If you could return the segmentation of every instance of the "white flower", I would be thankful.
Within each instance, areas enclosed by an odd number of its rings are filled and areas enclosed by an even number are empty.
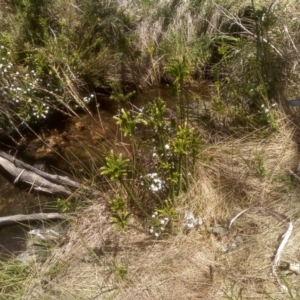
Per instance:
[[[269,109],[265,109],[265,113],[268,113],[269,111]]]
[[[156,232],[154,235],[156,236],[154,237],[158,237],[159,235],[160,234]]]
[[[157,173],[150,173],[145,176],[147,176],[151,178],[153,178],[157,177]]]
[[[165,146],[166,151],[167,150],[171,149],[170,148],[170,147],[167,143]]]
[[[274,107],[277,106],[277,103],[274,103],[270,106]]]
[[[157,157],[157,155],[158,154],[154,153],[152,155],[153,158]]]
[[[190,229],[194,227],[194,224],[192,223],[187,223],[187,227]]]
[[[163,225],[166,223],[164,222],[166,221],[162,220],[159,222]]]
[[[152,234],[154,231],[152,226],[149,230],[150,233]]]
[[[262,104],[261,106],[263,109],[264,105],[264,104]]]

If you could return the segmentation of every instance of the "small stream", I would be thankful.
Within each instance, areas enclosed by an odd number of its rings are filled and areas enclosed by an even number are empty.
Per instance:
[[[107,105],[110,100],[106,98],[103,102],[105,105],[100,104],[97,109],[93,109],[92,115],[86,114],[82,114],[80,118],[71,118],[55,120],[41,128],[37,135],[31,134],[27,137],[29,141],[17,154],[17,158],[33,165],[38,163],[39,168],[43,167],[46,172],[61,174],[70,176],[75,171],[84,174],[84,170],[92,168],[95,163],[103,161],[103,156],[106,151],[110,149],[115,142],[117,134],[117,127],[113,118],[117,111],[117,105]],[[56,210],[56,201],[58,197],[50,195],[31,193],[29,186],[12,184],[13,179],[0,172],[0,217],[18,214],[28,214],[42,212],[52,212]],[[0,260],[8,256],[15,255],[25,250],[25,239],[26,233],[38,225],[34,224],[31,226],[23,225],[12,226],[0,228]],[[172,106],[175,100],[174,96],[166,86],[165,88],[152,90],[146,94],[136,95],[133,100],[134,105],[141,107],[150,101],[160,97],[166,101],[168,106]],[[209,92],[208,85],[206,84],[197,89],[189,92],[185,95],[189,103],[193,101],[195,95],[201,95],[202,101],[209,101]]]

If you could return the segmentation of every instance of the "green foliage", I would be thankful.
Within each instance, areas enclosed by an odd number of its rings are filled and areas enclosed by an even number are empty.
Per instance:
[[[4,297],[6,299],[12,299],[21,298],[27,283],[30,283],[31,276],[35,273],[33,264],[25,264],[16,260],[12,260],[7,262],[0,262],[0,280],[1,284],[0,291],[0,297]]]
[[[59,213],[67,213],[74,212],[76,209],[78,205],[78,203],[72,199],[67,198],[67,199],[58,198],[57,201],[56,206]]]
[[[185,55],[181,60],[179,59],[173,59],[171,63],[166,67],[165,66],[165,70],[172,78],[173,79],[172,86],[175,92],[177,92],[181,91],[184,85],[185,80],[189,77],[190,73],[190,71],[187,66]]]
[[[118,279],[123,281],[124,280],[126,279],[128,272],[128,271],[127,267],[122,266],[116,263],[115,262],[114,266],[116,273]]]
[[[195,133],[193,128],[188,128],[187,123],[183,126],[184,127],[180,126],[178,127],[176,137],[173,139],[172,144],[174,151],[175,154],[183,155],[187,156],[188,155],[197,155],[197,154],[201,140],[200,139]]]
[[[115,116],[114,119],[116,120],[116,124],[119,125],[120,125],[121,130],[124,134],[125,138],[127,136],[132,136],[134,133],[137,124],[141,124],[147,125],[147,121],[146,120],[142,118],[142,114],[140,113],[136,116],[133,118],[130,112],[131,111],[126,111],[122,108],[120,111],[120,112],[119,116]]]
[[[129,217],[136,217],[143,223],[138,213],[142,213],[144,218],[151,220],[150,225],[153,234],[157,234],[166,229],[165,224],[171,224],[170,221],[174,214],[175,196],[188,189],[189,181],[189,175],[200,152],[201,138],[194,128],[190,126],[189,121],[182,122],[178,119],[170,120],[167,116],[166,102],[163,99],[159,98],[154,101],[149,103],[142,109],[137,109],[137,111],[121,109],[119,116],[114,117],[124,135],[131,137],[133,156],[133,160],[125,159],[122,156],[116,157],[112,151],[106,158],[106,165],[101,168],[101,174],[108,176],[112,180],[116,181],[121,185],[116,188],[117,196],[110,202],[113,221],[117,226],[123,230],[128,226],[128,221]],[[156,218],[151,218],[149,213],[154,207],[157,213]],[[138,134],[139,130],[145,130],[148,134],[142,137]],[[120,191],[125,192],[121,198],[119,195]],[[153,147],[153,153],[149,151],[149,147]],[[125,206],[124,198],[129,200]],[[145,206],[145,203],[151,203],[150,206]],[[143,153],[143,157],[138,153]],[[130,168],[131,172],[127,172]]]
[[[110,208],[112,212],[112,214],[111,219],[113,223],[118,228],[122,230],[120,231],[125,231],[129,224],[128,222],[130,217],[132,216],[132,214],[126,211],[126,205],[123,199],[119,196],[117,196],[117,197],[110,201]]]
[[[121,180],[127,175],[129,159],[124,158],[121,152],[117,157],[115,154],[112,149],[109,154],[110,155],[105,158],[106,164],[105,166],[101,167],[101,174],[104,175],[108,176],[111,180]]]
[[[115,82],[110,82],[109,84],[110,88],[111,86],[112,92],[110,96],[110,99],[115,101],[120,104],[123,103],[123,104],[131,98],[135,93],[135,91],[129,93],[125,95],[124,95],[122,87],[119,83]]]
[[[255,153],[254,154],[254,160],[256,168],[258,175],[264,178],[268,177],[268,173],[265,167],[265,156],[264,158],[263,153],[257,152]]]

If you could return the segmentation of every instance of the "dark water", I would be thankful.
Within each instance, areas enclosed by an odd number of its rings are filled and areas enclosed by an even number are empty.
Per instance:
[[[52,173],[71,174],[83,172],[84,168],[91,168],[100,163],[104,153],[111,147],[116,147],[115,142],[118,136],[117,127],[113,118],[117,111],[117,105],[109,105],[109,100],[105,98],[104,105],[93,106],[91,114],[82,114],[80,118],[72,118],[55,122],[50,124],[52,126],[44,126],[39,133],[42,140],[33,134],[30,138],[30,141],[26,148],[19,154],[18,158],[28,163],[33,164],[40,161],[44,162],[47,167],[47,171]],[[49,211],[55,211],[56,196],[36,194],[30,191],[30,186],[26,185],[14,185],[12,178],[6,177],[2,170],[0,170],[0,217],[19,214],[28,214]],[[27,226],[9,226],[11,227],[0,228],[0,260],[3,255],[17,254],[25,248],[25,238],[26,233],[30,228]],[[139,94],[134,96],[133,102],[135,106],[140,107],[159,97],[166,101],[168,106],[172,107],[176,100],[175,96],[167,86],[163,88],[151,90],[144,94]],[[205,102],[209,100],[210,96],[209,86],[206,83],[196,88],[187,89],[185,93],[185,97],[188,103],[193,103],[197,97]],[[48,149],[47,144],[51,144],[52,150]]]
[[[2,171],[0,174],[0,217],[21,214],[30,214],[44,211],[53,209],[53,204],[55,200],[55,197],[47,195],[42,195],[29,193],[30,187],[21,185],[17,186],[13,184],[11,178],[4,176]],[[23,225],[21,226],[18,225],[14,226],[10,226],[0,227],[0,260],[12,255],[16,255],[20,252],[25,250],[25,238],[26,232],[32,228],[28,225]]]

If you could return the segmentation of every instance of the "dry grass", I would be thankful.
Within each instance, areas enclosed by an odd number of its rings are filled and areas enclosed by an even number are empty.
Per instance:
[[[297,195],[299,191],[298,183],[289,180],[288,171],[297,169],[299,157],[294,132],[285,120],[279,130],[266,139],[249,136],[239,140],[228,139],[204,150],[206,157],[214,157],[210,163],[203,162],[199,164],[197,176],[190,192],[178,199],[178,211],[181,229],[178,235],[162,240],[156,240],[145,233],[132,229],[123,234],[113,229],[104,205],[96,203],[85,211],[72,225],[63,242],[63,246],[55,251],[45,264],[39,267],[40,278],[29,286],[23,299],[257,299],[267,299],[265,292],[271,293],[275,299],[287,299],[287,295],[282,292],[280,286],[272,273],[272,261],[281,236],[287,230],[287,223],[279,221],[264,212],[252,210],[240,217],[226,235],[211,232],[211,228],[216,228],[220,225],[227,229],[230,219],[245,208],[261,206],[285,214],[292,219],[294,227],[293,234],[283,253],[282,262],[298,263],[300,259],[299,245],[300,225],[299,221],[300,207]],[[202,217],[204,224],[188,232],[184,228],[183,214],[187,209]],[[286,277],[291,287],[297,286],[297,275],[293,274]],[[259,172],[257,162],[258,152],[263,158],[262,162],[265,173]],[[235,242],[237,247],[224,253],[223,247],[229,247]],[[243,243],[236,242],[237,235],[242,239]],[[243,298],[238,296],[241,291]]]

